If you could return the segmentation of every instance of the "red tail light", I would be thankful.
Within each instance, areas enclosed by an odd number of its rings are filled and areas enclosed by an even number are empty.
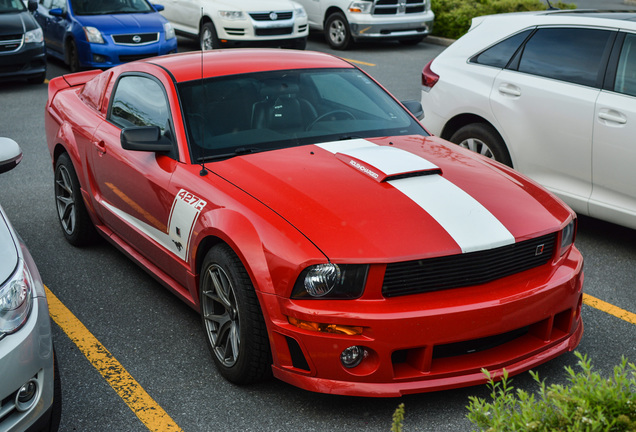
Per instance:
[[[440,77],[435,73],[431,69],[431,65],[433,60],[431,60],[424,68],[422,72],[422,85],[427,91],[431,89],[438,81]]]

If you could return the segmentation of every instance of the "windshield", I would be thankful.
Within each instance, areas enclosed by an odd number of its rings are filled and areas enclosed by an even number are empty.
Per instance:
[[[71,0],[71,4],[73,11],[76,15],[95,15],[116,14],[139,13],[144,13],[155,12],[154,8],[145,0]]]
[[[21,0],[0,0],[0,14],[5,13],[22,12],[27,10],[25,6]]]
[[[238,154],[346,139],[401,135],[427,135],[422,126],[409,115],[395,100],[373,81],[358,69],[304,69],[300,70],[255,73],[187,82],[179,85],[179,92],[187,130],[192,160],[198,162],[231,156]]]

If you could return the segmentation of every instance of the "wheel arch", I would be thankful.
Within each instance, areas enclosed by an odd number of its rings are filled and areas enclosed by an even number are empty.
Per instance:
[[[203,15],[202,15],[199,21],[198,30],[199,36],[201,33],[201,32],[203,25],[207,23],[210,23],[214,26],[212,27],[216,27],[213,20],[212,19],[209,15],[205,14]]]
[[[322,22],[323,28],[324,30],[327,19],[333,14],[336,13],[342,13],[345,18],[348,21],[346,13],[340,8],[336,6],[331,6],[325,11]]]

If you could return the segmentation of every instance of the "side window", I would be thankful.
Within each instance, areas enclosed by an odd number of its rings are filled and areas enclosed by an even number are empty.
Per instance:
[[[511,58],[532,31],[532,29],[530,29],[514,35],[485,50],[471,58],[470,62],[474,63],[502,68],[507,66]]]
[[[614,91],[632,96],[636,96],[636,34],[627,34],[625,38],[619,59],[614,86]]]
[[[40,0],[40,5],[47,9],[51,9],[51,0]]]
[[[58,8],[63,9],[61,10],[66,11],[66,1],[64,0],[52,0],[50,9]]]
[[[123,128],[134,126],[159,126],[164,134],[168,123],[169,115],[168,103],[162,85],[154,80],[146,77],[138,76],[123,76],[118,82],[112,102],[109,119],[112,123]]]
[[[524,48],[518,66],[519,71],[531,74],[587,86],[597,86],[600,73],[605,70],[605,55],[613,32],[605,30],[580,28],[541,28],[529,39]]]

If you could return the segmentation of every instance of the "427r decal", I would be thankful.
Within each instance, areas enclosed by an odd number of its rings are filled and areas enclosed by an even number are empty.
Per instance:
[[[186,261],[188,257],[189,245],[194,227],[200,213],[206,205],[208,203],[185,189],[181,189],[177,194],[174,199],[168,223],[169,236],[176,248],[174,251],[180,258]]]

